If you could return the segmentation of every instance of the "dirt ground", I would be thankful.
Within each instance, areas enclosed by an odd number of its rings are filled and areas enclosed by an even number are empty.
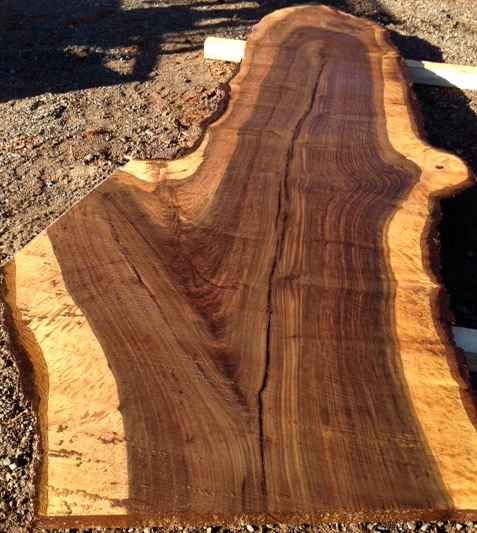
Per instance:
[[[254,24],[270,11],[296,3],[283,0],[233,1],[215,2],[211,0],[61,0],[0,0],[0,264],[9,260],[11,256],[129,158],[175,158],[196,145],[203,129],[201,124],[219,114],[226,103],[226,83],[237,70],[234,64],[203,60],[203,40],[209,35],[245,39]],[[332,0],[322,2],[387,26],[397,47],[405,58],[471,65],[477,56],[477,9],[474,0]],[[8,339],[0,312],[0,532],[32,531],[32,463],[36,447],[33,414],[20,389],[17,366],[8,348]],[[477,328],[477,187],[472,187],[442,203],[443,216],[436,239],[440,240],[443,281],[450,295],[451,306],[457,325]],[[415,86],[430,144],[458,154],[477,175],[477,92]],[[406,522],[390,524],[336,524],[328,526],[253,526],[254,531],[304,531],[325,533],[369,531],[394,532],[418,531],[438,533],[477,530],[476,524]],[[129,533],[164,531],[159,528],[129,529]],[[220,526],[211,524],[206,533],[219,533]]]

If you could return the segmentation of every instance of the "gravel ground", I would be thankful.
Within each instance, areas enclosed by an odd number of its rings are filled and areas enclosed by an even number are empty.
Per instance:
[[[0,263],[6,262],[12,255],[130,157],[177,158],[199,141],[203,119],[211,120],[224,108],[227,92],[225,84],[235,72],[235,65],[203,60],[201,52],[205,36],[210,35],[245,39],[254,24],[270,11],[292,4],[283,0],[213,2],[206,0],[101,0],[0,0],[0,213]],[[366,16],[387,27],[404,57],[471,65],[477,55],[475,0],[339,0],[324,2],[357,15]],[[37,445],[34,429],[34,416],[20,389],[18,369],[10,350],[0,303],[0,532],[40,531],[32,528],[32,463]],[[473,187],[442,204],[443,216],[440,228],[442,271],[457,324],[477,328],[477,188]],[[417,86],[415,90],[420,104],[429,141],[462,157],[477,175],[477,92]],[[407,531],[442,533],[477,531],[476,524],[406,522],[395,524],[337,524],[328,526],[254,527],[254,531],[343,533],[374,531],[403,533]],[[123,530],[90,529],[94,531],[163,532],[160,528],[133,529]],[[219,533],[220,527],[208,527],[205,533]],[[182,533],[195,531],[184,527]],[[242,530],[251,533],[251,525]]]

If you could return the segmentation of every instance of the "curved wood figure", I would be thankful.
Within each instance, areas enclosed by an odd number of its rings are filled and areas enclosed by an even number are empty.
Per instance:
[[[207,130],[203,143],[194,153],[175,161],[132,161],[89,194],[23,250],[6,268],[12,339],[23,366],[23,377],[36,403],[43,451],[37,474],[37,516],[43,525],[79,526],[112,525],[278,521],[306,522],[420,518],[477,517],[477,440],[475,408],[455,352],[440,320],[439,285],[433,273],[429,239],[437,218],[439,198],[470,178],[462,162],[421,142],[402,62],[380,27],[323,6],[307,6],[282,10],[266,17],[253,31],[224,116]]]

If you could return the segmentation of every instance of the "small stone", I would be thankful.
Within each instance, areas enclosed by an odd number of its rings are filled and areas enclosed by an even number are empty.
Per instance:
[[[429,524],[427,523],[425,523],[421,525],[420,530],[424,532],[429,528]]]
[[[459,531],[464,527],[463,524],[459,523],[456,523],[456,527],[455,525],[457,531]]]
[[[212,526],[211,528],[210,526],[206,528],[206,533],[212,533]]]
[[[266,527],[270,529],[273,529],[274,528],[274,524],[266,524]]]
[[[437,525],[438,527],[442,527],[444,526],[444,522],[440,521],[438,523],[437,521]]]
[[[17,467],[17,464],[15,462],[11,462],[8,466],[10,469],[10,470],[14,471]]]
[[[4,458],[2,462],[2,463],[4,466],[8,466],[10,463],[11,462],[9,458]]]
[[[374,529],[374,524],[370,523],[369,522],[366,526],[369,531],[375,530]]]
[[[249,533],[254,533],[254,529],[252,525],[246,525],[246,528]]]
[[[87,154],[84,158],[84,162],[87,163],[88,163],[92,162],[95,158],[96,157],[92,154]]]
[[[410,522],[412,521],[406,523],[406,525],[407,529],[413,531],[415,530],[416,526],[415,522]]]

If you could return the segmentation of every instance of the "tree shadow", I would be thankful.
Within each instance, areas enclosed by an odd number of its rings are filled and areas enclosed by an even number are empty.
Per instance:
[[[57,93],[145,80],[151,72],[161,55],[168,53],[162,46],[167,35],[175,34],[180,35],[199,27],[202,32],[213,31],[222,26],[233,27],[248,19],[248,8],[233,11],[227,8],[228,1],[217,3],[199,1],[160,5],[164,2],[144,1],[145,7],[138,9],[123,9],[121,0],[103,0],[99,2],[76,0],[63,0],[58,2],[39,0],[7,0],[0,4],[0,87],[0,102],[34,96],[48,92]],[[195,50],[202,48],[202,43],[180,38],[180,51]],[[216,5],[214,9],[205,9],[209,3]]]

